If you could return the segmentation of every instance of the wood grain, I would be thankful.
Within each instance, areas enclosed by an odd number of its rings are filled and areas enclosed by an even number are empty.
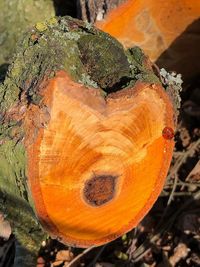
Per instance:
[[[174,141],[164,139],[162,135],[163,128],[167,126],[174,129],[173,110],[170,100],[160,85],[137,82],[134,87],[109,94],[106,98],[102,97],[100,91],[94,88],[88,88],[71,80],[66,72],[60,70],[43,91],[44,96],[43,100],[49,111],[50,119],[47,125],[40,129],[32,144],[27,145],[29,182],[38,216],[50,233],[61,238],[62,242],[77,246],[86,247],[92,245],[101,245],[114,239],[136,226],[152,206],[161,191],[170,163],[174,145]],[[85,200],[84,194],[87,182],[94,177],[106,177],[104,176],[116,177],[115,192],[108,201],[100,205],[91,205]],[[102,178],[101,186],[109,193],[108,184],[107,189]],[[27,117],[32,118],[31,105]]]

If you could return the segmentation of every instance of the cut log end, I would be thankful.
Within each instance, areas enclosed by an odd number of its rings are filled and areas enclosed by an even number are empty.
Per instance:
[[[84,247],[103,244],[112,240],[135,227],[152,206],[162,189],[171,159],[174,143],[173,138],[169,138],[170,129],[174,130],[173,113],[173,108],[169,98],[160,85],[137,82],[132,88],[121,90],[115,93],[108,94],[105,99],[97,89],[86,87],[71,80],[70,76],[65,71],[60,71],[49,83],[43,91],[43,103],[49,112],[49,120],[47,125],[39,130],[32,143],[27,142],[28,160],[28,177],[37,212],[45,228],[52,234],[60,238],[63,242],[74,245]],[[33,125],[36,125],[37,116],[33,117],[31,104],[26,116],[27,131],[33,132]],[[44,114],[40,114],[39,118],[45,118]]]
[[[174,125],[174,110],[170,99],[163,88],[159,79],[154,73],[151,64],[140,49],[136,48],[125,51],[122,45],[110,36],[81,21],[67,17],[63,18],[52,19],[48,22],[37,24],[33,30],[25,35],[24,39],[18,48],[16,56],[3,85],[0,89],[0,97],[2,101],[0,111],[3,116],[3,131],[5,138],[0,141],[4,143],[3,152],[13,155],[12,146],[7,153],[6,139],[10,136],[14,148],[16,143],[21,145],[21,152],[15,160],[20,179],[23,173],[27,173],[28,183],[30,188],[27,199],[33,198],[36,213],[44,227],[50,235],[58,237],[62,242],[76,246],[84,247],[104,244],[122,235],[136,226],[149,210],[159,195],[163,185],[171,160],[174,143],[173,139]],[[23,153],[24,163],[19,169],[18,163],[21,159]],[[24,176],[23,190],[26,190],[26,180]],[[16,177],[13,171],[14,181]]]

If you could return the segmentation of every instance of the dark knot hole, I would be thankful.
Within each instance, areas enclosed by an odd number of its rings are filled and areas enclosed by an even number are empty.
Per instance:
[[[112,200],[115,195],[116,187],[117,176],[107,175],[95,175],[90,179],[85,182],[85,184],[83,194],[84,194],[84,198],[88,204],[98,207]]]

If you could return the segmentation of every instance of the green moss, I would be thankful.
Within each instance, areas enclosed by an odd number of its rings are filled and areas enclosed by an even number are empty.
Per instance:
[[[160,84],[161,82],[157,76],[155,75],[149,60],[147,56],[144,53],[139,47],[135,46],[134,48],[128,49],[127,54],[128,59],[132,73],[132,77],[133,75],[135,77],[135,81],[139,80],[143,82],[152,83],[158,83]]]
[[[141,68],[146,57],[144,54],[144,52],[139,47],[135,46],[135,47],[129,49],[130,55],[130,61],[134,61],[134,65],[138,67],[139,68]]]
[[[31,260],[35,261],[35,256],[36,256],[41,243],[46,237],[39,223],[31,206],[31,202],[29,191],[27,187],[25,168],[26,164],[25,148],[21,143],[14,140],[5,140],[0,146],[0,193],[0,212],[6,216],[6,218],[10,223],[13,231],[18,241],[21,245],[27,249],[27,254]],[[30,266],[35,266],[29,262]]]
[[[78,40],[78,46],[80,50],[81,56],[81,60],[85,68],[86,72],[90,75],[91,79],[97,83],[103,90],[108,90],[120,82],[123,77],[130,77],[130,69],[128,61],[124,50],[121,44],[116,41],[114,42],[109,39],[111,39],[102,34],[97,35],[86,35],[82,37]]]

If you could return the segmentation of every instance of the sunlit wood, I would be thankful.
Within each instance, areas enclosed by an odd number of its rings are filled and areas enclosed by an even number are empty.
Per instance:
[[[173,115],[173,109],[169,98],[160,85],[137,82],[133,88],[121,90],[115,93],[109,94],[106,99],[102,96],[101,91],[93,88],[87,88],[80,84],[74,82],[64,71],[59,71],[43,90],[43,103],[47,108],[49,115],[44,112],[39,114],[34,109],[34,105],[30,105],[26,118],[26,126],[33,135],[33,115],[35,111],[35,119],[40,116],[41,122],[48,119],[48,123],[38,130],[37,135],[33,136],[32,142],[28,142],[28,172],[29,182],[33,196],[37,213],[44,226],[55,236],[61,238],[63,242],[78,246],[85,247],[92,245],[99,245],[110,241],[130,230],[142,219],[152,206],[161,191],[171,160],[174,143],[173,139],[165,139],[161,133],[166,126],[174,130]]]

